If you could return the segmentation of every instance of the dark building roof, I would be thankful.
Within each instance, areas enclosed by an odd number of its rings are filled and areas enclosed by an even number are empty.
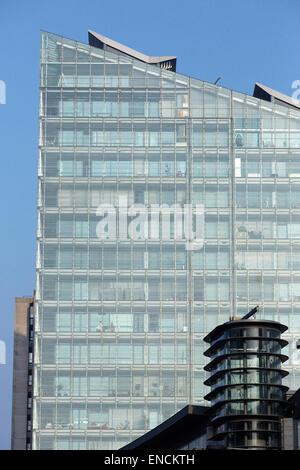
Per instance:
[[[298,110],[300,109],[300,101],[287,95],[281,93],[260,83],[256,83],[253,94],[254,97],[265,100],[270,102],[273,101],[278,104],[281,105]]]
[[[279,330],[281,334],[286,331],[288,327],[275,321],[270,320],[258,319],[235,319],[227,322],[216,327],[208,334],[203,338],[205,342],[209,343],[220,336],[222,333],[228,329],[237,328],[245,328],[262,327],[266,327],[273,328]]]
[[[158,66],[176,72],[176,64],[177,56],[148,56],[142,53],[137,51],[97,33],[90,30],[88,31],[89,41],[89,45],[102,49],[110,50],[116,53],[128,56],[146,63]]]
[[[209,413],[210,407],[206,406],[202,406],[188,405],[161,424],[137,439],[123,447],[121,450],[131,450],[135,449],[142,450],[147,450],[154,449],[158,450],[177,449],[200,436],[202,431],[205,433],[207,424],[209,419]]]

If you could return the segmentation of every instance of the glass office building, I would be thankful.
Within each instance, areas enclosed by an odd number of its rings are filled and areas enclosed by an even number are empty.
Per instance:
[[[290,347],[300,334],[300,108],[260,87],[259,99],[176,73],[176,57],[147,57],[99,35],[90,32],[90,46],[42,31],[41,49],[39,172],[33,419],[33,449],[118,449],[153,428],[188,404],[202,404],[207,393],[203,337],[217,325],[260,304],[262,318],[279,321],[288,326]],[[178,216],[167,207],[185,208],[204,206],[203,243],[196,249],[189,249],[185,239],[178,236]],[[287,350],[289,375],[284,383],[295,390],[300,386],[300,360]],[[128,208],[126,219],[132,230],[125,230],[120,208]],[[149,208],[167,208],[154,217]],[[170,234],[165,236],[166,224]],[[132,208],[140,207],[140,214]]]

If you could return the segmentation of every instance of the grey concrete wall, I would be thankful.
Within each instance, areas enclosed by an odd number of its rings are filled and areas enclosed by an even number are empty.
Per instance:
[[[33,301],[33,298],[25,297],[15,299],[14,343],[14,354],[13,377],[12,422],[12,427],[11,446],[12,450],[26,450],[27,415],[28,372],[28,330],[29,308]]]
[[[282,449],[285,450],[294,450],[294,420],[291,418],[284,418],[282,421]]]

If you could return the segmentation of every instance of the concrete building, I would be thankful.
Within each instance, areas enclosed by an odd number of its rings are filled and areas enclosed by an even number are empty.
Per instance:
[[[14,330],[13,379],[12,408],[12,417],[11,450],[31,450],[32,437],[32,417],[33,375],[32,371],[33,357],[34,310],[34,296],[32,297],[21,297],[15,299]]]

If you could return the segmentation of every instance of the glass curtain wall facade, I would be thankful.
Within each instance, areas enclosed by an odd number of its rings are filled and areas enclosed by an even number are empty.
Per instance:
[[[226,321],[230,315],[243,314],[259,302],[263,318],[280,321],[288,326],[291,343],[300,334],[300,112],[150,65],[121,54],[115,54],[42,31],[41,48],[38,226],[37,233],[37,279],[35,328],[33,449],[118,449],[153,428],[189,403],[204,404],[203,396],[208,392],[203,383],[206,378],[203,337],[217,325]],[[170,216],[170,238],[163,238],[160,227],[157,238],[146,236],[134,239],[120,235],[115,239],[99,238],[97,228],[102,219],[96,209],[105,204],[116,206],[191,204],[204,206],[204,244],[200,250],[187,250],[185,241],[174,236],[174,217]],[[293,354],[289,363],[288,386],[299,388],[299,363]]]

